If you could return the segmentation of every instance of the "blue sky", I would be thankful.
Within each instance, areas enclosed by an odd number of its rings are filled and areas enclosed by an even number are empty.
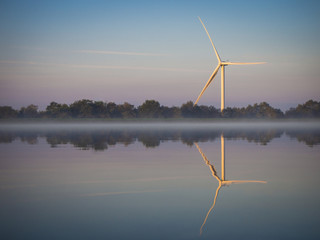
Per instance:
[[[138,105],[147,99],[155,99],[165,106],[180,105],[189,100],[195,101],[218,62],[208,39],[197,17],[201,17],[211,36],[222,59],[232,61],[263,61],[268,63],[263,65],[241,66],[227,66],[226,71],[226,106],[244,106],[258,102],[265,101],[284,110],[311,99],[319,101],[320,79],[320,46],[320,1],[155,1],[1,1],[0,3],[0,105],[9,105],[17,108],[31,104],[37,104],[42,109],[52,101],[68,103],[84,98],[121,103],[126,101]],[[220,107],[220,72],[198,103]]]

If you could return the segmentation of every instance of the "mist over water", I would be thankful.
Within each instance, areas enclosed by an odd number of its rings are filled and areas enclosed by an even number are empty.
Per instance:
[[[266,144],[274,139],[285,135],[305,143],[310,146],[316,145],[320,143],[320,122],[313,121],[309,122],[298,122],[217,122],[213,123],[207,122],[166,122],[118,123],[48,123],[8,124],[0,125],[0,142],[11,142],[18,139],[31,143],[37,142],[38,138],[45,138],[48,144],[55,147],[62,144],[70,143],[82,149],[88,149],[103,150],[108,148],[108,145],[113,145],[119,143],[123,143],[126,145],[132,144],[137,141],[142,143],[147,147],[155,147],[159,145],[164,141],[180,141],[183,143],[191,145],[195,142],[202,141],[214,141],[222,135],[227,139],[243,139],[262,144]]]
[[[220,130],[243,129],[296,129],[320,129],[320,121],[314,120],[304,120],[300,121],[296,120],[292,121],[258,121],[254,120],[250,121],[246,120],[242,121],[234,121],[230,120],[224,121],[217,121],[213,122],[209,120],[207,121],[183,121],[179,122],[175,121],[168,121],[164,122],[158,121],[150,121],[130,122],[126,122],[122,121],[118,122],[91,122],[88,119],[88,122],[81,122],[77,121],[73,122],[25,122],[21,123],[17,122],[16,123],[4,122],[0,124],[0,130],[206,130],[211,129]]]
[[[0,222],[3,227],[2,235],[7,239],[140,239],[319,239],[320,199],[319,186],[320,122],[253,122],[182,122],[88,123],[0,123],[0,203],[3,210],[0,216]]]

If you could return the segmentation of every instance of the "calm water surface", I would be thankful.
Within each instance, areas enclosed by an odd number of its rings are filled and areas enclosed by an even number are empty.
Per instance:
[[[320,123],[314,123],[230,124],[195,123],[137,124],[30,124],[26,125],[4,124],[0,125],[0,207],[1,239],[320,239]]]

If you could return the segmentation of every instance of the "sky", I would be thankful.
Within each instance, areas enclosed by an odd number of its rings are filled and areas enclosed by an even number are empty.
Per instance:
[[[69,104],[80,99],[120,103],[128,102],[136,106],[140,105],[147,99],[154,99],[167,106],[178,106],[190,100],[194,102],[217,65],[218,61],[208,38],[198,18],[201,18],[210,34],[222,60],[244,62],[268,62],[262,65],[227,66],[225,76],[226,91],[225,100],[226,107],[240,107],[265,101],[274,107],[286,110],[310,99],[320,101],[320,1],[271,0],[267,1],[252,0],[204,1],[92,1],[0,0],[0,106],[8,105],[18,109],[33,103],[43,110],[52,101]],[[220,71],[200,100],[199,105],[212,105],[220,109]]]

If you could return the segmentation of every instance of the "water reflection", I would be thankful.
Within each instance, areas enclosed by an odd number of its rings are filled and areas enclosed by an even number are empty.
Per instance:
[[[94,124],[76,128],[54,127],[43,126],[31,128],[19,128],[0,125],[0,143],[10,143],[17,139],[30,144],[36,144],[39,137],[44,138],[51,147],[58,147],[59,145],[70,144],[77,148],[84,150],[93,149],[97,151],[102,151],[108,149],[108,147],[119,143],[127,146],[136,142],[141,142],[146,148],[153,148],[158,146],[164,141],[180,141],[185,144],[191,146],[196,142],[202,142],[218,140],[223,131],[224,138],[229,139],[242,139],[265,146],[275,139],[280,137],[284,134],[305,144],[310,147],[320,144],[320,124],[315,124],[311,127],[306,127],[308,124],[296,127],[276,126],[262,126],[257,125],[252,127],[238,128],[232,125],[226,128],[213,125],[209,125],[203,128],[196,124],[192,124],[180,127],[178,124],[174,125],[169,124],[163,128],[151,126],[145,128],[134,125],[130,127],[124,126],[115,127],[106,125],[105,127],[97,128]]]
[[[276,128],[271,127],[223,128],[208,126],[189,125],[182,128],[177,123],[174,127],[141,129],[118,127],[80,127],[76,129],[72,126],[51,128],[37,126],[31,129],[0,128],[0,163],[1,167],[0,202],[2,209],[0,220],[2,226],[4,239],[87,239],[90,235],[91,239],[129,239],[133,237],[140,239],[319,239],[320,197],[318,189],[320,164],[319,159],[320,152],[319,137],[319,128]],[[267,180],[269,184],[261,184],[259,180]],[[209,151],[218,153],[211,157]],[[223,186],[231,186],[227,191]],[[218,154],[221,150],[221,160]]]
[[[219,184],[216,190],[212,206],[210,208],[207,213],[204,221],[201,227],[200,228],[200,235],[202,234],[203,228],[206,223],[207,220],[216,203],[217,198],[220,190],[222,187],[231,185],[231,184],[252,183],[267,183],[266,181],[252,180],[226,180],[225,175],[225,141],[224,136],[225,135],[221,134],[221,178],[219,177],[215,168],[213,164],[210,163],[210,162],[205,155],[200,147],[196,142],[194,143],[202,157],[204,161],[209,168],[212,174],[212,176],[218,180]]]

